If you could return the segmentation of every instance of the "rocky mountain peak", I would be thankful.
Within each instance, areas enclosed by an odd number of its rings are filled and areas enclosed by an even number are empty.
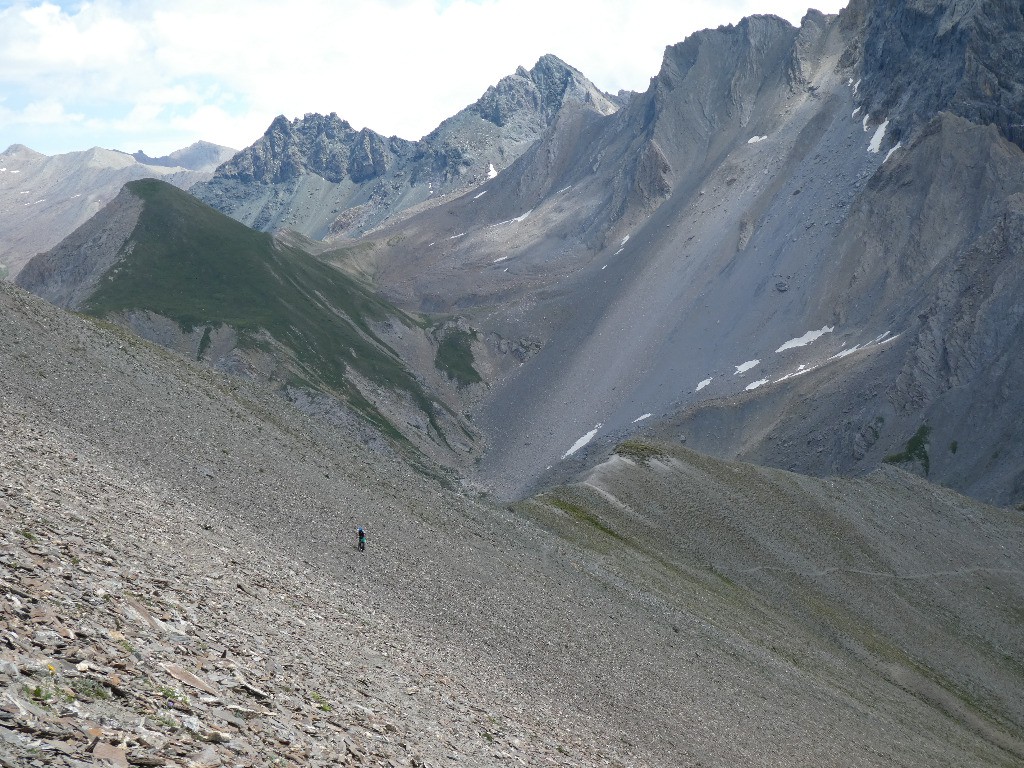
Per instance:
[[[5,157],[40,158],[45,156],[23,144],[16,143],[9,146],[0,156]]]
[[[711,144],[745,128],[755,116],[755,104],[769,93],[787,88],[792,77],[794,49],[800,31],[776,15],[749,16],[737,24],[700,31],[666,48],[660,70],[645,93],[630,102],[631,118],[639,133],[656,137],[662,147],[678,157],[673,163],[686,165],[702,157]]]
[[[727,25],[694,33],[681,42],[667,47],[659,73],[652,85],[663,93],[673,91],[684,82],[706,82],[709,91],[702,97],[709,101],[731,100],[752,89],[743,87],[756,82],[766,74],[765,64],[782,55],[788,55],[799,31],[783,19],[773,15],[750,16],[735,25]]]
[[[265,230],[288,228],[315,239],[362,235],[398,213],[421,206],[432,207],[446,197],[482,183],[508,167],[552,127],[567,108],[576,116],[603,116],[615,113],[633,94],[606,95],[577,70],[552,55],[543,55],[529,71],[522,67],[487,90],[479,99],[449,118],[417,142],[383,136],[368,128],[358,131],[336,115],[307,114],[301,119],[276,118],[263,137],[219,168],[212,180],[191,190],[199,199],[255,228]]]
[[[381,175],[388,165],[389,155],[406,149],[412,144],[396,138],[388,139],[369,129],[354,130],[350,123],[332,112],[328,115],[310,113],[290,121],[283,115],[276,117],[260,140],[238,154],[222,167],[221,174],[245,182],[270,183],[286,182],[307,173],[313,173],[332,183],[339,183],[348,178],[357,183]]]
[[[520,65],[513,75],[504,78],[497,84],[488,88],[486,92],[471,108],[482,117],[500,127],[504,127],[515,117],[520,117],[523,112],[539,115],[548,125],[567,101],[588,104],[603,114],[612,114],[618,106],[580,72],[550,53],[540,57],[532,69],[528,71]]]

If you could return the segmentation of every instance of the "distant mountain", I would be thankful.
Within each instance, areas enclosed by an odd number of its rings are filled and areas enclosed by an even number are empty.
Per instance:
[[[110,204],[51,251],[37,256],[18,274],[17,283],[58,305],[126,325],[141,336],[222,370],[275,383],[293,400],[329,419],[345,419],[348,409],[361,415],[386,437],[450,464],[473,458],[476,440],[474,430],[424,386],[426,378],[413,373],[394,347],[420,351],[438,382],[444,378],[446,329],[426,329],[423,323],[391,307],[348,277],[295,246],[277,242],[213,210],[177,188],[157,179],[129,182]]]
[[[212,173],[220,165],[228,160],[236,154],[237,150],[205,141],[198,141],[188,147],[174,151],[168,155],[156,158],[149,157],[146,153],[141,150],[131,154],[137,161],[145,165],[181,168],[195,171]]]
[[[485,481],[511,494],[573,476],[625,437],[645,429],[709,452],[817,473],[857,473],[892,461],[992,502],[1024,504],[1024,426],[1000,415],[1024,408],[1019,298],[1024,292],[1024,159],[1015,125],[1024,124],[1024,70],[1015,64],[1024,29],[1020,7],[991,1],[973,3],[857,1],[836,17],[809,11],[798,29],[775,17],[757,16],[670,45],[651,87],[613,115],[559,120],[509,168],[469,193],[389,226],[330,258],[364,276],[405,308],[462,314],[501,358],[505,338],[529,339],[534,352],[496,367],[474,418],[491,446],[479,467]]]
[[[141,178],[160,178],[183,189],[208,178],[214,169],[210,166],[215,156],[222,158],[233,154],[233,150],[204,142],[200,142],[149,165],[126,153],[97,148],[53,156],[44,155],[21,145],[13,145],[0,155],[0,277],[14,277],[28,260],[38,253],[53,247],[112,200],[126,182]]]
[[[522,68],[488,89],[480,99],[443,123],[418,142],[380,135],[369,129],[357,130],[333,113],[327,116],[313,114],[291,121],[278,116],[261,139],[220,168],[210,181],[191,189],[197,197],[248,225],[265,231],[289,228],[315,240],[362,234],[404,211],[435,205],[439,200],[478,185],[507,167],[566,113],[581,110],[597,115],[613,114],[628,98],[628,94],[613,96],[601,92],[577,70],[548,54],[529,71]]]

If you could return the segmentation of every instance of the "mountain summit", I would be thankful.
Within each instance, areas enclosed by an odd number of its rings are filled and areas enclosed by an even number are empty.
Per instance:
[[[418,141],[383,136],[367,128],[357,130],[336,115],[308,114],[300,119],[276,118],[262,138],[220,168],[210,181],[192,190],[200,199],[254,228],[263,230],[290,229],[315,239],[360,235],[402,212],[422,206],[430,207],[447,196],[465,191],[503,170],[548,130],[562,112],[581,109],[600,116],[613,113],[622,100],[603,93],[574,68],[547,54],[529,71],[522,68],[488,89],[480,98]]]

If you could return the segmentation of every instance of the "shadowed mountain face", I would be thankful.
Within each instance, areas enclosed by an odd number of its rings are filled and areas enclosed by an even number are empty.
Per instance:
[[[775,17],[752,17],[734,26],[699,33],[670,48],[651,87],[613,115],[565,114],[513,165],[472,193],[388,227],[364,244],[366,252],[343,251],[334,256],[407,308],[464,314],[499,354],[505,339],[529,339],[533,353],[499,368],[476,412],[490,446],[480,468],[484,480],[509,495],[567,476],[606,454],[617,441],[644,428],[714,453],[816,472],[861,472],[890,460],[994,502],[1024,502],[1024,459],[1020,428],[995,415],[1022,402],[1014,352],[1021,344],[1019,223],[1024,157],[1014,141],[1021,68],[1014,66],[1020,8],[1001,3],[863,3],[832,18],[810,11],[798,29]],[[926,435],[927,463],[907,447],[918,434]]]
[[[359,235],[406,210],[436,205],[440,199],[475,186],[509,165],[546,131],[562,112],[579,109],[598,114],[613,113],[621,101],[598,90],[582,74],[550,54],[541,58],[532,70],[521,69],[488,89],[478,101],[444,122],[418,142],[384,137],[369,129],[356,130],[338,116],[310,114],[293,121],[278,116],[261,139],[218,170],[213,179],[193,190],[200,199],[254,228],[268,230],[287,228],[316,239]]]
[[[1024,7],[1015,2],[951,2],[940,0],[923,0],[918,2],[872,3],[855,0],[850,10],[865,17],[858,74],[864,94],[860,103],[873,114],[898,115],[897,128],[899,137],[927,122],[939,111],[949,111],[977,124],[992,124],[1017,145],[1024,148]]]

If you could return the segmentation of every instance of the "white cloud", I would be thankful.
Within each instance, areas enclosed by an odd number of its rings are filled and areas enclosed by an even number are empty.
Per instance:
[[[86,117],[79,113],[68,113],[63,104],[55,100],[49,99],[41,101],[28,103],[14,118],[27,125],[40,125],[63,124],[71,122],[82,122]]]
[[[143,146],[152,153],[176,148],[155,144],[204,138],[241,148],[255,140],[278,113],[293,117],[310,112],[336,112],[356,126],[416,139],[480,96],[486,88],[521,65],[529,67],[544,53],[553,53],[579,69],[604,90],[644,90],[659,68],[664,48],[685,38],[693,30],[737,21],[746,14],[772,12],[798,23],[808,1],[737,0],[713,3],[708,0],[669,4],[659,0],[600,0],[552,3],[547,0],[345,0],[294,0],[286,4],[268,0],[176,0],[105,0],[63,4],[20,0],[0,9],[0,87],[7,95],[6,109],[17,116],[28,102],[61,103],[69,114],[86,114],[93,143]],[[33,145],[29,123],[17,120],[0,128],[0,149],[15,141]],[[40,151],[83,149],[81,133],[77,145],[60,147],[39,146]],[[831,0],[822,9],[835,12],[844,2]],[[199,130],[187,137],[175,131]]]

